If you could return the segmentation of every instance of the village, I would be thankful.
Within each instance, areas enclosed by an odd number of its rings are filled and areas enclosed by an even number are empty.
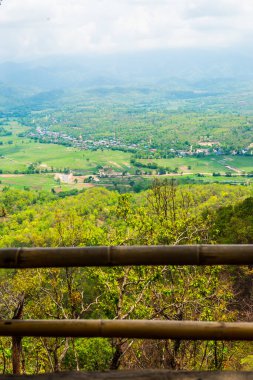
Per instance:
[[[35,132],[29,132],[28,137],[35,139],[39,139],[40,142],[54,143],[63,145],[72,146],[84,150],[91,150],[99,148],[111,149],[112,148],[123,148],[134,149],[138,148],[138,144],[133,144],[128,146],[113,138],[97,140],[83,140],[81,135],[77,138],[61,132],[56,132],[41,128],[37,127]]]
[[[114,149],[126,151],[127,150],[133,152],[140,150],[147,150],[152,153],[156,153],[157,149],[148,147],[150,146],[134,143],[136,144],[127,144],[120,141],[116,136],[105,139],[92,140],[90,139],[84,140],[81,134],[78,138],[77,138],[65,133],[52,131],[45,128],[37,127],[35,130],[28,133],[28,137],[37,140],[42,143],[51,143],[75,147],[84,150],[109,149]],[[191,145],[188,150],[170,148],[169,151],[176,157],[196,156],[221,155],[225,154],[234,155],[253,155],[253,142],[246,147],[237,150],[233,149],[229,151],[225,150],[221,145],[219,141],[214,141],[206,140],[202,138],[194,147]],[[159,159],[163,157],[155,157]]]

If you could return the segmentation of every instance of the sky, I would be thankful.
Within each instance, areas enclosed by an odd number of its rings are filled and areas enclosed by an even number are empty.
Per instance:
[[[0,61],[9,60],[13,61],[62,54],[78,54],[131,52],[145,50],[179,48],[228,48],[232,49],[244,46],[251,50],[253,34],[253,0],[247,0],[84,0],[2,0],[0,7]]]

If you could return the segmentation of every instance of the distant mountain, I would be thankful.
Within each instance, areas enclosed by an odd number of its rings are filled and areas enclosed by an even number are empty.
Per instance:
[[[20,86],[29,86],[35,89],[47,89],[63,88],[71,86],[90,85],[112,85],[131,83],[151,83],[162,82],[173,79],[183,80],[187,82],[193,82],[203,80],[253,77],[252,67],[253,63],[253,56],[240,52],[221,51],[176,50],[133,53],[131,54],[75,56],[52,57],[38,61],[18,63],[4,63],[0,64],[0,81]]]
[[[119,88],[126,86],[132,86],[146,88],[150,85],[162,87],[169,91],[193,91],[217,92],[224,91],[229,91],[240,86],[246,86],[253,81],[253,57],[247,52],[234,52],[223,50],[192,50],[179,50],[153,51],[134,53],[130,54],[73,56],[64,56],[50,57],[39,60],[19,63],[7,62],[0,64],[0,107],[13,107],[24,104],[45,104],[54,102],[66,96],[69,90],[77,89],[81,91],[97,87],[102,94],[102,89],[110,86]]]

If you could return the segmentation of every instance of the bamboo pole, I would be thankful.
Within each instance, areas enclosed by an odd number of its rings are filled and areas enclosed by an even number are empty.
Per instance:
[[[107,247],[103,246],[99,247],[55,248],[12,248],[0,249],[0,268],[31,268],[93,266],[117,266],[140,265],[253,265],[253,245],[183,245],[181,246],[123,246]]]
[[[145,339],[175,339],[198,340],[253,340],[253,323],[248,322],[244,323],[238,322],[229,323],[219,322],[174,321],[146,320],[25,320],[0,320],[0,336],[23,336],[46,337],[108,337],[136,338]]]

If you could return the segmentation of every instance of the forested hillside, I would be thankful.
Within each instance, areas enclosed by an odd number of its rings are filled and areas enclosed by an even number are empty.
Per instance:
[[[78,195],[59,199],[55,194],[4,189],[0,194],[1,215],[0,234],[0,247],[127,245],[152,244],[241,243],[252,243],[253,236],[252,223],[253,204],[251,187],[216,185],[205,185],[177,186],[175,181],[154,181],[151,190],[137,194],[121,194],[101,188],[91,188]],[[227,267],[181,267],[166,266],[162,267],[93,268],[43,269],[1,271],[0,294],[0,318],[12,318],[19,302],[24,297],[24,319],[35,318],[63,319],[68,318],[145,319],[231,321],[238,320],[252,320],[252,312],[250,304],[253,276],[251,268],[236,269]],[[180,369],[233,369],[250,368],[252,360],[250,355],[252,348],[252,343],[161,341],[115,339],[23,338],[22,371],[28,373],[74,369],[88,370],[150,367]],[[11,338],[0,338],[0,370],[4,373],[11,373]]]

